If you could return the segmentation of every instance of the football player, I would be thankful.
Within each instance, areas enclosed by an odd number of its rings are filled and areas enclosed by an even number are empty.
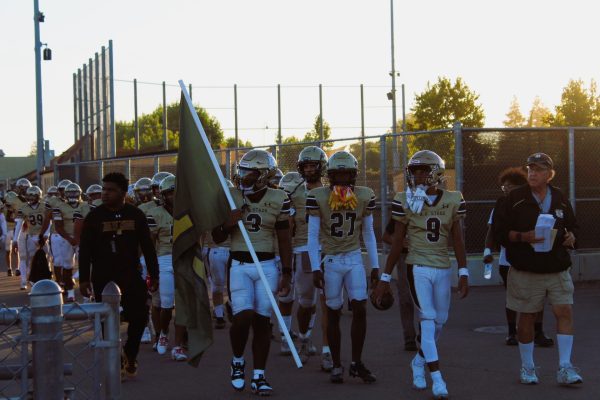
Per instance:
[[[102,204],[101,196],[102,192],[102,186],[98,184],[91,184],[86,190],[86,195],[88,203],[92,209],[93,208],[94,208],[101,204]]]
[[[229,272],[229,286],[233,317],[230,335],[233,353],[231,364],[231,385],[240,392],[245,386],[245,368],[244,351],[251,326],[254,332],[252,346],[254,362],[254,369],[251,385],[252,392],[261,395],[270,395],[272,389],[265,377],[265,369],[271,340],[270,319],[272,309],[269,297],[261,280],[242,234],[237,225],[237,221],[242,219],[273,294],[278,290],[279,273],[275,260],[275,247],[273,238],[277,237],[278,246],[282,264],[282,274],[279,295],[284,296],[290,291],[291,269],[291,240],[289,226],[290,201],[285,191],[268,188],[268,182],[277,168],[274,158],[267,151],[254,149],[248,152],[241,159],[238,166],[238,187],[230,189],[236,208],[231,213],[227,222],[213,230],[213,238],[218,243],[222,242],[227,236],[231,235],[231,266]]]
[[[152,177],[151,182],[151,186],[153,198],[158,200],[159,202],[161,197],[160,194],[160,187],[159,187],[162,180],[168,176],[172,176],[174,175],[170,173],[165,171],[162,171],[157,173]]]
[[[159,197],[155,197],[153,192],[152,181],[150,178],[141,178],[135,183],[134,188],[135,198],[139,208],[146,214],[147,214],[149,210],[160,205],[161,204],[160,199],[161,194],[159,189]]]
[[[351,331],[352,345],[352,360],[349,371],[350,376],[361,378],[366,383],[376,382],[376,378],[366,367],[361,359],[367,324],[366,319],[367,279],[362,259],[360,237],[361,233],[367,249],[369,263],[371,268],[371,279],[376,281],[378,274],[378,256],[374,231],[372,213],[375,208],[375,194],[370,188],[355,185],[358,167],[357,159],[347,151],[340,151],[330,157],[327,164],[327,173],[330,186],[312,189],[308,194],[306,202],[306,209],[309,215],[308,226],[308,249],[315,287],[324,289],[328,316],[327,327],[327,334],[334,365],[330,375],[331,383],[342,383],[344,370],[341,364],[341,346],[340,317],[343,304],[343,289],[347,291],[352,307],[353,318]],[[319,251],[319,237],[324,258],[322,263]]]
[[[6,249],[7,276],[13,276],[11,265],[11,256],[10,258],[11,247],[10,242],[12,242],[12,236],[9,240],[10,233],[9,235],[6,215],[6,207],[4,203],[4,195],[0,199],[0,243],[5,243]]]
[[[8,205],[14,210],[15,216],[15,229],[13,237],[13,248],[16,252],[18,257],[18,265],[17,276],[22,275],[23,271],[27,271],[26,231],[27,226],[19,215],[19,211],[23,206],[27,204],[26,192],[28,188],[32,187],[31,182],[25,178],[20,178],[16,183],[16,192],[17,196],[11,196]],[[26,291],[26,282],[27,276],[21,278],[21,289]],[[24,229],[25,234],[20,235],[20,231]],[[25,281],[25,287],[23,284]]]
[[[50,196],[50,192],[44,201],[45,205],[44,230],[51,226],[50,242],[49,245],[53,260],[53,267],[56,282],[64,289],[65,284],[63,274],[63,267],[66,265],[72,265],[72,261],[69,261],[69,257],[73,258],[73,254],[71,250],[72,246],[65,238],[56,232],[55,227],[51,225],[54,210],[59,208],[61,204],[66,203],[65,192],[66,187],[73,182],[67,179],[62,179],[57,186],[57,195]]]
[[[59,250],[61,255],[62,267],[62,280],[66,293],[66,302],[73,302],[75,299],[74,289],[73,270],[75,263],[75,259],[79,243],[83,221],[91,209],[88,203],[83,201],[81,197],[82,191],[79,185],[75,183],[70,183],[64,190],[65,201],[55,203],[52,214],[56,232],[63,240],[59,242]]]
[[[421,338],[420,343],[420,350],[411,362],[414,389],[426,390],[425,365],[428,366],[433,383],[432,390],[435,399],[444,399],[448,398],[448,390],[440,372],[436,342],[447,319],[450,304],[452,272],[448,253],[449,239],[452,238],[453,246],[459,269],[459,278],[458,287],[461,299],[468,295],[468,273],[463,235],[462,222],[466,214],[466,205],[461,193],[456,191],[443,190],[438,187],[444,181],[445,164],[443,159],[432,151],[424,150],[416,153],[410,159],[406,170],[407,190],[396,194],[392,204],[392,217],[396,222],[391,250],[386,261],[386,267],[377,286],[375,294],[376,301],[380,301],[384,293],[390,293],[391,274],[400,257],[405,236],[408,235],[409,252],[406,261],[408,278],[414,303],[419,312]]]
[[[31,186],[26,191],[26,195],[27,203],[21,206],[16,217],[23,220],[23,226],[20,230],[19,235],[17,240],[20,240],[22,235],[25,239],[24,254],[25,264],[26,268],[21,270],[21,290],[27,289],[28,277],[34,255],[38,248],[42,247],[47,254],[47,248],[46,244],[48,232],[41,231],[44,220],[45,210],[40,201],[42,196],[42,192],[40,188],[36,186]],[[21,247],[18,251],[22,252]]]
[[[288,193],[292,202],[292,209],[291,216],[292,222],[294,263],[294,288],[299,304],[297,315],[301,345],[299,353],[300,359],[305,364],[310,356],[316,353],[316,349],[312,343],[311,335],[316,315],[316,299],[318,294],[312,280],[312,272],[309,259],[307,243],[308,237],[308,228],[306,208],[306,201],[309,190],[323,186],[321,180],[326,170],[328,158],[324,151],[316,146],[308,146],[300,152],[297,163],[297,172],[291,172],[285,175],[280,184]],[[328,343],[325,329],[323,329],[323,343],[321,359],[321,369],[329,373],[333,367],[333,363]],[[326,326],[327,315],[324,297],[321,292],[320,296],[322,309],[322,329]]]
[[[226,325],[225,316],[224,296],[226,281],[226,272],[230,254],[230,239],[228,238],[223,242],[216,244],[212,236],[212,232],[207,232],[204,236],[202,249],[204,262],[207,268],[211,286],[212,300],[214,309],[215,329],[223,329]],[[235,187],[231,181],[227,181],[229,188]]]
[[[6,222],[6,229],[4,232],[5,258],[7,269],[7,276],[13,276],[12,260],[13,262],[12,254],[15,253],[17,258],[18,258],[17,250],[13,250],[13,238],[17,241],[14,237],[15,223],[14,224],[16,212],[10,205],[17,196],[15,192],[9,191],[2,197],[1,210]],[[18,267],[18,259],[17,259],[15,268],[15,274],[19,272]]]
[[[148,224],[156,244],[159,267],[159,288],[160,304],[159,339],[157,347],[158,354],[162,355],[166,353],[168,346],[168,333],[174,307],[175,289],[174,271],[172,261],[173,233],[173,211],[175,184],[175,176],[171,175],[162,180],[159,187],[159,191],[162,198],[162,205],[151,209],[147,214]],[[171,354],[172,359],[176,361],[184,361],[188,359],[184,351],[183,346],[185,334],[185,327],[175,324],[175,345],[172,349]]]

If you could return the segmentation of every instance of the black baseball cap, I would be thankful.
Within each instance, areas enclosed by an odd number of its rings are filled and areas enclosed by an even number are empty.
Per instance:
[[[533,164],[538,165],[547,168],[553,169],[553,161],[550,156],[544,153],[534,153],[527,158],[527,161],[526,166],[535,165]]]

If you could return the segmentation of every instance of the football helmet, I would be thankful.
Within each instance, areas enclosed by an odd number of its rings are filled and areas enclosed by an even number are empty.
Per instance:
[[[98,184],[92,184],[87,188],[86,193],[87,196],[101,194],[102,192],[102,186]]]
[[[308,146],[301,151],[298,158],[297,167],[298,171],[304,179],[310,182],[315,182],[323,176],[327,167],[328,162],[328,158],[326,154],[320,147],[316,146]],[[304,169],[304,165],[308,163],[317,163],[317,169],[316,174],[309,176],[305,176]]]
[[[355,184],[358,171],[358,163],[356,158],[350,153],[346,151],[339,151],[332,155],[327,162],[327,174],[331,186],[354,186]],[[341,173],[350,174],[345,177],[341,177]]]
[[[15,203],[18,198],[18,196],[16,192],[12,191],[8,191],[4,196],[3,201],[7,206],[13,210],[15,210]]]
[[[172,175],[165,177],[161,182],[159,188],[161,194],[165,193],[166,192],[175,190],[176,177],[173,175]]]
[[[74,183],[70,183],[65,187],[64,192],[64,196],[66,200],[69,204],[76,204],[81,201],[81,197],[82,191],[81,187],[78,184]]]
[[[279,187],[289,193],[293,193],[304,181],[304,180],[299,172],[289,172],[284,175],[281,179],[279,183]]]
[[[59,195],[58,189],[57,186],[50,186],[47,191],[47,196],[50,197],[55,197]]]
[[[174,175],[170,173],[165,171],[162,171],[157,173],[152,177],[151,182],[151,187],[154,188],[158,189],[160,186],[161,181],[168,176],[174,176]]]
[[[21,196],[25,196],[28,188],[32,187],[32,186],[31,182],[27,179],[25,178],[21,178],[17,180],[16,185],[16,193]]]
[[[38,204],[40,201],[42,194],[42,190],[37,186],[31,186],[26,190],[26,194],[25,195],[27,203],[32,206]]]
[[[373,306],[377,309],[383,311],[387,310],[393,306],[394,302],[394,298],[391,292],[386,292],[382,297],[380,302],[377,302],[375,297],[374,295],[374,291],[372,291],[370,296],[370,300]]]
[[[250,194],[255,193],[266,188],[269,181],[276,173],[277,165],[275,159],[271,154],[264,150],[258,149],[253,149],[246,153],[240,160],[237,167],[238,187],[246,194]]]
[[[137,202],[143,203],[147,202],[151,200],[153,195],[153,181],[149,178],[145,177],[139,179],[134,185],[134,191]],[[159,185],[160,187],[160,182]]]
[[[270,178],[269,182],[269,186],[275,188],[279,188],[279,184],[283,176],[283,172],[278,168],[277,168],[274,175]]]
[[[406,171],[406,178],[410,188],[415,189],[418,184],[415,180],[414,172],[419,169],[428,169],[429,174],[423,184],[428,187],[440,184],[444,181],[445,163],[443,159],[435,152],[428,150],[417,151],[410,159]]]

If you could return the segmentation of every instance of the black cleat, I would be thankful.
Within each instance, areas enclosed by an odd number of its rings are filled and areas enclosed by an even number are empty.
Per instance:
[[[237,391],[242,391],[245,386],[245,375],[244,370],[245,366],[245,362],[237,362],[231,361],[231,384],[233,388]]]
[[[222,317],[217,317],[215,320],[215,329],[224,329],[226,326],[226,322],[224,318]]]
[[[15,276],[17,276],[17,277],[21,275],[21,273],[19,269],[18,268],[15,272]]]
[[[349,375],[352,377],[358,377],[362,379],[366,383],[372,383],[376,382],[376,377],[372,374],[370,370],[368,370],[362,362],[356,363],[352,362],[349,371]]]
[[[254,394],[261,396],[270,396],[273,390],[270,384],[265,379],[264,375],[259,375],[258,379],[251,379],[251,389]]]
[[[334,366],[330,374],[330,381],[333,383],[340,384],[344,382],[343,376],[344,372],[344,368],[341,366],[336,367]]]
[[[8,277],[12,277],[13,276],[13,272],[12,269],[8,269],[7,271],[7,275]]]
[[[550,338],[545,335],[543,331],[541,331],[536,333],[534,341],[535,345],[539,347],[551,347],[555,344],[554,343],[553,339]]]
[[[511,334],[507,336],[505,340],[506,345],[510,346],[514,346],[518,345],[518,341],[515,334]]]

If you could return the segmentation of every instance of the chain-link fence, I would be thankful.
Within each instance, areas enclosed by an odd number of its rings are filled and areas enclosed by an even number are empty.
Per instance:
[[[307,143],[289,143],[258,147],[273,153],[277,157],[279,167],[284,173],[296,170],[297,155],[307,145],[319,145],[330,155],[336,151],[347,150],[355,155],[359,163],[359,174],[357,184],[372,188],[380,202],[375,217],[375,226],[378,239],[389,217],[389,206],[396,192],[404,190],[404,166],[412,154],[421,149],[431,149],[446,160],[446,189],[462,191],[468,205],[466,224],[466,244],[468,253],[479,253],[483,247],[489,214],[496,200],[502,194],[497,178],[504,169],[523,165],[528,155],[540,151],[549,154],[554,160],[556,175],[552,183],[563,190],[575,208],[581,229],[578,240],[580,249],[600,248],[600,230],[595,222],[600,216],[600,171],[597,167],[600,150],[600,128],[463,128],[457,123],[453,129],[329,140]],[[122,171],[132,182],[144,176],[150,177],[158,171],[176,172],[176,151],[146,156],[72,164],[57,165],[55,177],[56,181],[66,178],[78,181],[84,187],[100,181],[102,174],[112,171]],[[215,154],[225,176],[230,177],[237,162],[250,148],[215,149]]]
[[[115,284],[108,284],[103,293],[104,303],[76,304],[62,305],[61,290],[55,282],[47,280],[36,283],[32,289],[30,307],[10,308],[0,306],[0,399],[91,399],[96,400],[120,398],[120,360],[119,315],[120,292]]]

